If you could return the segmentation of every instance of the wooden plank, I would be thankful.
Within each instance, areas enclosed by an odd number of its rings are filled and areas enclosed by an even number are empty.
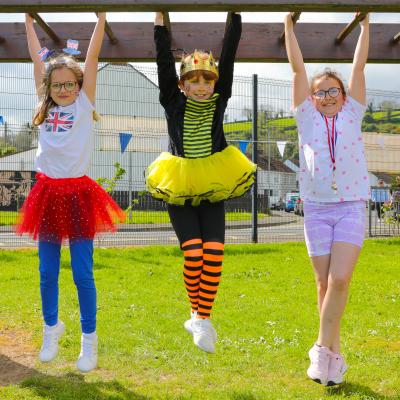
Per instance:
[[[107,36],[109,40],[112,44],[116,44],[118,40],[115,36],[112,30],[110,25],[106,19],[105,23],[105,27],[104,29]],[[96,13],[97,18],[98,17],[98,13]]]
[[[352,60],[359,32],[359,28],[352,32],[340,46],[335,44],[335,39],[337,32],[344,28],[345,24],[322,24],[298,23],[295,28],[296,34],[306,62],[348,62]],[[153,23],[113,23],[113,33],[119,38],[118,43],[113,45],[105,37],[100,58],[105,61],[150,61],[154,62],[155,54],[153,39]],[[243,27],[242,37],[238,51],[237,60],[245,62],[287,62],[286,54],[284,46],[280,39],[284,24],[277,23],[265,24],[256,23],[252,24],[245,23]],[[189,51],[195,48],[207,50],[211,50],[216,57],[220,54],[225,27],[225,23],[172,23],[172,48],[183,48]],[[392,40],[398,32],[398,24],[371,24],[370,47],[369,63],[400,63],[400,46],[393,44]],[[29,56],[26,43],[24,24],[20,23],[0,23],[0,36],[6,39],[0,46],[0,61],[29,61]],[[79,40],[82,56],[86,53],[94,23],[55,23],[51,25],[62,40],[60,48],[64,47],[64,42],[70,37]],[[55,45],[39,27],[37,31],[42,45],[52,49]]]
[[[364,13],[358,13],[350,23],[340,32],[336,38],[336,43],[338,44],[342,43],[347,36],[357,27],[359,26],[359,22],[363,20],[366,16],[368,14]]]
[[[291,13],[293,24],[294,27],[295,25],[299,19],[301,14],[301,12],[293,12]],[[280,37],[280,40],[284,42],[285,38],[285,31],[284,29]]]
[[[400,12],[400,2],[396,0],[301,0],[226,0],[222,1],[206,0],[185,1],[180,0],[70,0],[0,0],[0,12],[87,12],[112,11],[116,12],[129,11],[135,12],[152,11],[208,11],[212,12],[221,11],[260,11],[271,12],[284,11],[347,12],[359,11],[364,12]]]
[[[60,38],[57,35],[45,21],[36,13],[31,13],[30,15],[37,23],[42,29],[43,31],[47,33],[47,34],[55,43],[59,43],[60,42]]]

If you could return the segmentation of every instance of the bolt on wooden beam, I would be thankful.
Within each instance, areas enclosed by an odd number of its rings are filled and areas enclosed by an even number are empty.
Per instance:
[[[59,43],[60,42],[60,38],[59,37],[47,23],[36,13],[30,13],[29,15],[33,18],[42,29],[55,43]]]
[[[336,45],[337,44],[341,44],[348,35],[358,26],[359,22],[363,20],[366,17],[367,13],[359,13],[361,12],[357,13],[353,20],[339,33],[335,40]]]
[[[399,43],[400,41],[400,31],[399,33],[395,35],[392,39],[392,43]]]

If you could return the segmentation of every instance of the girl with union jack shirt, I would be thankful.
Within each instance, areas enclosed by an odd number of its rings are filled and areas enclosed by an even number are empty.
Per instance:
[[[96,291],[93,275],[93,238],[97,232],[114,231],[116,222],[124,222],[125,214],[107,193],[94,181],[87,176],[93,144],[94,126],[94,107],[98,58],[104,34],[105,13],[100,13],[89,46],[83,71],[71,55],[79,54],[77,41],[69,40],[63,54],[51,55],[51,51],[41,47],[34,28],[33,20],[27,13],[26,18],[26,27],[29,52],[34,65],[34,76],[39,103],[32,122],[40,128],[39,144],[35,162],[37,172],[37,182],[31,191],[22,208],[17,230],[19,234],[26,233],[39,240],[40,284],[44,322],[43,344],[39,356],[41,361],[48,362],[56,357],[58,350],[58,341],[66,327],[58,318],[58,279],[60,267],[60,250],[62,241],[68,239],[69,243],[74,281],[78,292],[82,327],[81,350],[77,364],[78,369],[83,372],[87,372],[97,367],[96,302]],[[46,66],[45,59],[50,58]]]

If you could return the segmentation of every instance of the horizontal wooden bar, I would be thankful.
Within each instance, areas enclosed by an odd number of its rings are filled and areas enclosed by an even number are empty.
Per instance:
[[[365,12],[400,12],[400,2],[396,0],[294,0],[226,0],[222,1],[206,0],[185,1],[180,0],[70,0],[0,0],[0,12],[89,12],[110,11],[114,12],[173,11],[258,11],[275,12],[279,11],[346,12],[360,11]]]
[[[295,28],[296,34],[306,62],[351,62],[354,52],[359,33],[359,29],[354,30],[341,45],[335,45],[335,38],[339,30],[344,29],[345,24],[330,24],[298,23]],[[111,25],[115,36],[120,40],[114,45],[105,37],[100,57],[104,61],[155,61],[155,50],[153,40],[153,23],[112,23]],[[280,39],[284,24],[278,23],[263,24],[257,23],[245,23],[237,55],[237,60],[245,62],[287,62],[285,47]],[[198,49],[211,50],[216,57],[220,54],[225,27],[225,23],[171,23],[172,48],[183,48],[187,50]],[[400,63],[400,46],[393,44],[392,40],[398,32],[398,24],[371,24],[369,63]],[[0,61],[30,61],[26,42],[24,25],[20,23],[0,23],[0,36],[6,39],[0,46]],[[62,45],[69,37],[79,40],[82,57],[86,53],[94,23],[53,23],[52,26],[62,40]],[[55,45],[39,27],[37,30],[41,45],[52,49]],[[177,53],[177,60],[181,56]]]

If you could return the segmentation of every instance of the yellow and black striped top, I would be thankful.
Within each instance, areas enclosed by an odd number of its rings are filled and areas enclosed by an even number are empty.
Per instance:
[[[201,158],[206,157],[212,154],[212,138],[211,134],[214,115],[216,107],[216,101],[219,95],[218,93],[214,93],[209,99],[201,101],[197,101],[187,98],[186,106],[184,115],[183,142],[184,153],[186,158]]]

